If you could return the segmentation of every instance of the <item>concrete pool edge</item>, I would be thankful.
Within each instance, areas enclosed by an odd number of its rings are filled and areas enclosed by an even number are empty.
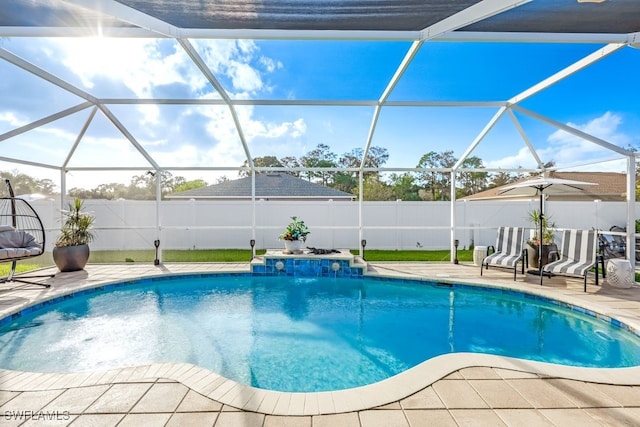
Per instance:
[[[566,366],[486,354],[466,353],[454,353],[436,357],[386,380],[366,386],[343,390],[311,393],[293,393],[260,389],[235,382],[201,367],[185,363],[161,363],[99,371],[66,374],[50,373],[40,373],[0,370],[1,390],[17,391],[38,391],[85,387],[116,383],[132,383],[165,380],[175,381],[208,398],[237,409],[269,415],[302,416],[343,413],[367,410],[400,401],[430,386],[436,382],[461,369],[482,367],[493,368],[538,375],[542,377],[574,380],[603,384],[633,386],[640,386],[640,367],[624,368],[587,368]]]

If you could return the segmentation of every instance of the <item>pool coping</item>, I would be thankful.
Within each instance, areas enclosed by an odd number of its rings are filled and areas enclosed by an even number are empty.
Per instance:
[[[330,414],[352,412],[378,407],[401,400],[431,385],[437,381],[461,369],[473,367],[489,367],[536,374],[543,377],[570,379],[595,383],[632,386],[640,384],[640,367],[598,369],[565,366],[485,354],[465,353],[455,353],[435,357],[388,379],[369,385],[344,390],[306,393],[282,392],[255,388],[235,382],[201,367],[185,363],[159,363],[100,371],[64,374],[54,373],[34,373],[5,370],[0,370],[0,379],[3,389],[15,391],[35,391],[100,385],[118,382],[131,383],[161,379],[176,381],[207,397],[226,405],[242,410],[272,415],[301,416]]]
[[[273,415],[304,416],[352,412],[378,407],[398,401],[419,391],[460,369],[472,367],[491,367],[536,374],[543,377],[560,378],[615,385],[640,385],[640,366],[627,368],[593,368],[575,367],[479,353],[453,353],[435,357],[392,377],[373,384],[344,390],[308,393],[296,393],[265,390],[241,384],[201,367],[185,363],[157,363],[99,371],[63,374],[0,370],[0,382],[3,390],[24,391],[44,390],[105,384],[116,382],[133,382],[154,379],[162,379],[176,381],[207,397],[229,406],[243,410]],[[608,318],[622,321],[637,333],[640,329],[640,321],[632,317],[620,319],[621,316],[610,313],[596,301],[586,301],[582,298],[554,293],[553,289],[524,287],[522,283],[501,281],[496,284],[495,279],[469,280],[458,278],[416,276],[412,274],[395,274],[376,273],[371,277],[406,279],[441,283],[445,285],[458,284],[521,292],[585,308]],[[130,283],[131,279],[121,279],[97,281],[44,293],[29,302],[10,306],[10,311],[15,314],[51,300],[122,282]],[[144,280],[163,277],[166,273],[144,275],[138,280]],[[220,271],[218,274],[236,274],[249,273],[245,270]],[[175,274],[179,276],[217,273],[184,272]],[[13,315],[5,308],[0,311],[1,319]]]

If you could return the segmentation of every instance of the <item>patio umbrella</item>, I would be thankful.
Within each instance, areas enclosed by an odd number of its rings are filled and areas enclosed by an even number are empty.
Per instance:
[[[532,196],[538,196],[540,201],[540,242],[542,244],[544,211],[544,197],[547,195],[566,195],[579,193],[585,191],[585,187],[596,185],[595,183],[555,178],[542,176],[515,183],[506,187],[498,193],[501,195],[524,196],[534,197]],[[542,271],[542,248],[538,249],[539,273]]]

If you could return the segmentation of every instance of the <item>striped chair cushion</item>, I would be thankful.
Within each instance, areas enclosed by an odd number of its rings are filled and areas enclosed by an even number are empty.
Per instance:
[[[508,267],[514,267],[517,262],[520,258],[522,254],[524,243],[524,228],[516,227],[499,227],[496,242],[496,251],[492,254],[486,257],[484,261],[485,265],[492,265]]]
[[[544,266],[543,269],[546,272],[571,275],[583,276],[596,262],[596,254],[597,242],[595,230],[564,230],[562,236],[562,242],[560,252],[560,259]]]

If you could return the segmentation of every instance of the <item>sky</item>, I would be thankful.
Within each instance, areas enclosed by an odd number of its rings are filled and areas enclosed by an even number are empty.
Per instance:
[[[335,41],[190,40],[231,99],[252,100],[331,100],[378,101],[410,46],[409,42]],[[97,98],[163,98],[218,99],[222,98],[176,41],[163,39],[81,38],[2,38],[0,46]],[[601,45],[428,42],[424,44],[389,97],[389,101],[504,101],[599,49]],[[640,50],[626,47],[519,104],[523,107],[622,147],[640,147],[640,81],[635,70],[640,69]],[[247,159],[227,106],[196,105],[108,105],[109,109],[160,167],[238,167]],[[252,156],[301,157],[320,144],[327,144],[337,156],[365,146],[375,110],[372,106],[239,106],[236,113]],[[371,144],[389,150],[387,167],[414,168],[423,154],[450,150],[460,158],[496,112],[497,107],[383,107]],[[0,135],[81,103],[82,99],[0,59]],[[57,167],[63,164],[91,113],[90,108],[0,142],[0,156],[45,164],[49,168],[36,168],[0,161],[0,170],[17,170],[58,181]],[[514,113],[543,162],[554,161],[558,167],[624,171],[623,161],[601,162],[617,155],[524,114]],[[148,162],[101,112],[97,112],[68,162],[71,167],[150,167]],[[534,168],[534,160],[509,116],[505,114],[473,152],[489,168]],[[92,188],[104,182],[128,182],[131,175],[144,172],[93,172],[73,171],[68,174],[68,187]],[[191,173],[177,169],[174,174],[213,183],[221,174],[236,178],[237,171],[198,171]]]

